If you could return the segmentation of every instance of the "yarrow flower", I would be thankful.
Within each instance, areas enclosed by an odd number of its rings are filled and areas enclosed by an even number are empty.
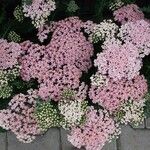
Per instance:
[[[109,79],[105,76],[98,73],[94,74],[96,75],[93,75],[90,77],[91,81],[91,85],[94,86],[100,87],[105,86],[107,86]]]
[[[87,41],[85,37],[81,31],[81,27],[83,26],[83,22],[76,17],[72,17],[55,23],[54,32],[52,36],[51,42],[46,46],[39,46],[38,44],[34,44],[28,41],[21,44],[22,50],[24,52],[24,56],[20,60],[21,65],[22,67],[21,72],[21,76],[26,82],[33,78],[38,80],[39,86],[39,95],[43,100],[50,99],[57,101],[59,100],[61,93],[64,89],[70,89],[75,90],[79,87],[80,83],[80,77],[82,76],[82,72],[86,70],[86,73],[91,66],[91,57],[93,54],[93,47],[91,43]]]
[[[93,103],[97,103],[105,108],[111,112],[113,112],[119,109],[123,103],[129,100],[130,99],[137,101],[139,101],[144,97],[147,92],[148,88],[147,82],[144,78],[143,76],[137,76],[131,80],[124,79],[116,81],[115,81],[111,79],[108,81],[108,85],[103,87],[91,86],[89,93],[89,97],[91,98]]]
[[[118,9],[124,5],[124,2],[120,0],[116,0],[110,4],[109,9],[113,11],[117,9]]]
[[[86,40],[86,38],[81,31],[82,28],[84,23],[77,17],[69,17],[71,18],[67,18],[56,23],[55,24],[56,27],[52,36],[51,42],[46,46],[48,54],[51,56],[53,56],[52,59],[54,60],[52,60],[57,66],[61,66],[65,64],[74,65],[79,69],[83,71],[87,71],[91,66],[91,59],[90,59],[93,54],[93,46],[90,42]]]
[[[111,78],[115,80],[119,80],[123,78],[129,79],[129,80],[133,78],[138,75],[142,65],[142,60],[141,60],[139,55],[138,50],[132,43],[128,42],[124,43],[125,44],[117,43],[116,43],[115,39],[111,39],[113,40],[106,41],[105,45],[103,47],[105,48],[102,53],[97,54],[97,58],[94,62],[94,65],[98,67],[98,71],[100,74],[107,75]]]
[[[101,150],[106,142],[110,141],[115,137],[116,137],[120,134],[120,130],[118,126],[114,121],[109,115],[107,111],[100,110],[98,111],[93,109],[95,108],[91,107],[86,114],[86,120],[85,124],[79,127],[73,127],[71,130],[71,132],[69,136],[68,134],[68,139],[75,147],[80,148],[83,146],[84,146],[86,150]]]
[[[20,34],[19,36],[15,31],[10,31],[8,35],[8,40],[11,41],[16,42],[20,42],[21,40]]]
[[[13,13],[14,16],[17,21],[22,22],[24,20],[24,16],[22,7],[18,5],[15,9]]]
[[[11,82],[15,80],[19,75],[19,70],[20,72],[19,66],[14,67],[16,68],[5,70],[0,70],[0,98],[7,98],[11,96],[13,89],[12,84],[11,86]]]
[[[48,34],[50,33],[50,27],[47,25],[43,25],[42,27],[38,28],[38,34],[37,35],[40,42],[44,42],[44,40],[48,38]]]
[[[137,5],[133,4],[129,4],[129,5],[124,6],[115,11],[114,10],[113,16],[114,14],[114,20],[120,22],[122,23],[120,24],[124,24],[128,22],[133,22],[135,21],[144,19],[144,15],[142,11],[140,11],[140,9]]]
[[[21,53],[21,46],[19,44],[12,42],[8,43],[6,40],[2,39],[0,39],[0,69],[2,70],[7,69],[11,69],[16,65],[18,64],[18,58],[20,57]]]
[[[38,33],[37,34],[38,40],[42,43],[47,39],[50,32],[54,32],[55,31],[57,22],[51,21],[50,20],[49,24],[46,24],[42,26],[39,28],[38,29]]]
[[[23,5],[23,10],[24,14],[26,17],[30,17],[34,26],[37,28],[38,28],[44,25],[46,21],[48,18],[48,17],[51,13],[53,11],[56,9],[56,5],[54,0],[32,0],[31,4],[27,4],[25,1]]]
[[[129,100],[124,103],[119,110],[118,110],[113,114],[116,121],[121,123],[122,124],[129,124],[127,123],[133,124],[137,126],[138,125],[142,122],[143,122],[145,117],[144,114],[145,99],[143,99],[139,101]]]
[[[93,33],[94,27],[97,25],[92,21],[89,20],[85,22],[84,21],[83,28],[86,34],[87,33],[89,35]]]
[[[116,24],[111,21],[113,20],[105,20],[99,24],[95,25],[92,31],[90,32],[92,32],[89,36],[90,41],[95,42],[93,43],[97,43],[99,41],[109,39],[114,38],[114,37],[117,32],[119,28]]]
[[[7,109],[1,110],[0,111],[0,126],[5,129],[7,130],[11,130],[16,136],[18,140],[24,142],[24,143],[28,143],[32,142],[35,138],[35,136],[41,133],[41,131],[34,116],[34,111],[36,102],[35,100],[37,97],[37,92],[32,90],[28,90],[28,95],[20,94],[17,95],[12,98],[8,105],[9,105]]]
[[[60,116],[59,112],[57,108],[56,109],[54,105],[49,102],[40,102],[36,104],[35,112],[35,116],[37,120],[37,122],[39,126],[41,129],[41,130],[45,131],[52,127],[60,127],[62,119],[63,119],[61,115]]]
[[[145,55],[149,55],[150,53],[150,25],[147,21],[143,20],[139,20],[134,22],[129,22],[124,25],[123,24],[119,30],[119,32],[118,37],[122,39],[123,41],[127,41],[135,45],[138,49],[140,56],[141,57],[143,58]]]
[[[71,127],[76,125],[80,125],[84,119],[84,117],[86,112],[87,102],[81,99],[76,99],[77,97],[74,91],[67,90],[63,92],[62,95],[61,99],[58,104],[58,109],[59,107],[60,112],[64,117],[64,119],[66,123],[66,127]]]

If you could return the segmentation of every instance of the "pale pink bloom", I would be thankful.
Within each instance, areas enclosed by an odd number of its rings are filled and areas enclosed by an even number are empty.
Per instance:
[[[133,4],[129,4],[129,5],[124,6],[115,11],[114,10],[113,16],[114,14],[114,19],[119,22],[121,22],[121,24],[125,24],[127,22],[131,22],[129,21],[133,22],[139,20],[144,19],[144,15],[142,11],[140,11],[140,9],[137,5]]]
[[[90,108],[87,113],[86,115],[86,119],[85,124],[84,124],[80,127],[74,127],[71,129],[71,133],[68,135],[68,139],[74,146],[78,148],[85,147],[86,150],[101,150],[106,142],[110,141],[114,137],[119,135],[120,133],[120,129],[119,131],[118,126],[114,121],[108,114],[106,111],[102,111],[102,110],[97,111],[92,108]]]
[[[92,86],[90,89],[89,93],[89,97],[92,99],[93,103],[97,103],[102,106],[106,109],[112,112],[116,110],[121,106],[123,102],[128,100],[130,99],[138,101],[142,99],[144,97],[148,90],[148,87],[147,82],[143,76],[138,76],[130,80],[123,79],[121,80],[115,81],[111,79],[109,81],[107,85],[107,86],[102,87]]]

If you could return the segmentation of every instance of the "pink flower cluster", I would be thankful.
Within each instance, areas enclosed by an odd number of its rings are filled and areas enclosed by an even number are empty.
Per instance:
[[[65,64],[74,65],[79,69],[83,71],[87,71],[91,66],[91,62],[90,58],[93,54],[93,46],[90,42],[86,40],[86,38],[81,31],[82,25],[83,27],[83,22],[77,17],[71,17],[56,23],[56,28],[52,36],[51,42],[46,46],[47,51],[48,53],[51,57],[52,61],[54,61],[57,66],[60,67],[64,65]]]
[[[43,40],[46,40],[48,38],[48,34],[51,32],[54,32],[57,26],[57,22],[52,21],[48,24],[46,24],[42,26],[39,28],[38,27],[38,31],[37,36],[39,40],[41,43],[45,41]]]
[[[28,95],[20,94],[17,95],[12,98],[8,105],[9,105],[8,109],[0,110],[0,126],[7,130],[11,130],[17,137],[18,140],[23,142],[25,143],[29,143],[33,140],[34,140],[36,135],[40,134],[40,132],[41,132],[39,128],[36,120],[34,116],[35,100],[36,97],[37,99],[37,92],[35,91],[30,90],[29,92],[28,90]]]
[[[118,111],[122,104],[130,99],[134,101],[143,99],[147,91],[147,82],[142,75],[140,77],[140,70],[142,66],[142,58],[146,55],[150,55],[150,26],[149,22],[145,20],[143,14],[136,5],[132,4],[130,5],[124,6],[114,12],[115,20],[119,21],[122,23],[121,27],[117,33],[112,37],[105,40],[102,47],[103,51],[97,55],[97,59],[94,61],[95,65],[98,69],[97,74],[103,75],[107,77],[108,83],[101,86],[91,84],[91,88],[89,92],[89,95],[93,102],[99,104],[111,112]]]
[[[111,112],[115,111],[121,106],[123,102],[127,101],[130,99],[138,101],[142,99],[144,97],[148,90],[147,82],[144,77],[145,76],[137,76],[131,80],[124,79],[115,81],[111,79],[109,81],[107,85],[107,86],[102,87],[92,86],[89,92],[89,95],[91,99],[92,99],[94,103],[98,103],[99,104]]]
[[[2,70],[10,68],[11,69],[16,65],[18,64],[18,57],[20,56],[21,52],[21,48],[19,44],[12,42],[8,43],[6,40],[2,39],[0,39],[0,69],[2,69]]]
[[[96,66],[98,67],[98,71],[100,74],[107,75],[115,80],[119,80],[123,78],[131,79],[139,74],[139,70],[141,69],[142,61],[139,56],[138,50],[137,49],[131,42],[127,42],[123,44],[119,43],[116,42],[116,39],[112,39],[105,43],[105,44],[103,52],[98,54],[97,57],[98,58],[94,61]]]
[[[87,41],[85,37],[81,31],[82,23],[77,17],[72,17],[55,23],[55,28],[50,43],[46,46],[41,46],[32,43],[28,41],[22,43],[22,51],[24,52],[24,56],[20,60],[22,68],[21,71],[21,75],[23,79],[28,81],[32,78],[38,79],[39,84],[39,95],[44,99],[51,98],[54,100],[58,100],[61,93],[64,89],[77,89],[80,83],[80,78],[82,75],[82,71],[87,71],[91,66],[91,59],[90,59],[93,54],[93,47],[91,43]]]
[[[23,10],[24,14],[26,17],[30,17],[32,21],[32,22],[36,28],[42,27],[45,23],[48,17],[51,13],[53,11],[56,9],[55,2],[54,0],[31,0],[32,3],[30,4],[26,4],[26,1],[23,5]]]
[[[146,22],[148,21],[143,20],[139,20],[134,22],[129,22],[124,25],[122,25],[119,31],[119,35],[118,35],[123,41],[127,41],[132,43],[133,44],[137,47],[140,54],[140,57],[144,57],[145,55],[149,55],[150,53],[150,23]]]
[[[44,40],[48,38],[48,33],[49,35],[50,30],[48,25],[45,25],[41,27],[38,29],[38,34],[37,35],[40,42],[44,42]]]
[[[84,146],[86,149],[87,150],[100,150],[103,148],[104,144],[110,140],[114,137],[118,135],[119,135],[120,131],[118,128],[118,123],[117,125],[111,117],[110,119],[110,117],[106,111],[98,110],[100,111],[95,110],[92,108],[90,108],[86,115],[86,120],[85,124],[80,127],[76,127],[72,128],[70,135],[68,135],[68,139],[75,147],[80,148]]]
[[[131,22],[129,21],[133,22],[139,20],[144,19],[144,15],[142,11],[140,11],[140,9],[137,5],[133,4],[128,4],[130,5],[124,6],[122,7],[115,11],[114,10],[113,16],[114,14],[114,19],[122,24],[125,24],[127,22]]]

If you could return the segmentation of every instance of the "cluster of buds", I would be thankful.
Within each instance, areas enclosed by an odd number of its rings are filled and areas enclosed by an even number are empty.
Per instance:
[[[43,131],[45,131],[52,127],[56,127],[60,126],[61,119],[61,115],[60,117],[58,110],[54,107],[54,105],[49,102],[41,102],[37,103],[37,105],[35,111],[35,116],[40,127]]]
[[[11,41],[16,42],[16,43],[21,41],[21,39],[20,35],[19,35],[14,31],[10,31],[8,35],[8,40]]]
[[[24,20],[24,16],[23,12],[22,7],[18,5],[15,9],[13,13],[14,16],[17,21],[22,22]]]

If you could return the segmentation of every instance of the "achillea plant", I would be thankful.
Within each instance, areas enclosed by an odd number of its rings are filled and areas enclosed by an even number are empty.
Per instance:
[[[116,113],[114,113],[115,119],[116,121],[121,123],[122,124],[127,124],[129,123],[134,125],[137,126],[144,121],[145,116],[144,113],[145,99],[143,99],[139,101],[129,100],[124,103],[119,110],[116,111]]]
[[[60,127],[61,125],[61,121],[62,123],[63,118],[59,113],[58,109],[56,108],[55,107],[51,102],[38,102],[36,105],[35,112],[35,116],[37,120],[37,122],[39,126],[42,129],[40,130],[47,131],[49,128],[54,127]]]
[[[62,114],[62,116],[63,116],[66,123],[66,127],[71,127],[79,125],[83,123],[85,116],[87,108],[87,102],[83,99],[79,99],[79,96],[75,95],[78,94],[74,91],[70,90],[65,90],[62,94],[61,100],[59,101],[58,105],[59,111],[60,109],[60,114]]]
[[[89,93],[89,97],[91,98],[94,103],[97,103],[102,106],[106,109],[112,112],[116,110],[121,106],[124,101],[128,101],[130,99],[137,101],[141,100],[145,95],[146,94],[148,89],[146,80],[145,79],[143,76],[138,76],[130,80],[123,79],[121,80],[115,81],[111,79],[108,82],[107,86],[100,87],[96,86],[91,86]]]
[[[25,17],[30,17],[32,21],[32,24],[37,28],[38,28],[44,25],[48,18],[48,17],[51,13],[53,11],[56,9],[55,1],[53,0],[32,0],[31,3],[26,3],[26,0],[25,0],[22,7],[23,7],[23,10]]]
[[[86,149],[87,150],[101,150],[103,147],[105,143],[110,141],[114,138],[118,136],[120,134],[120,130],[119,127],[109,115],[107,111],[100,110],[98,111],[91,107],[87,112],[86,115],[86,120],[84,124],[79,127],[74,127],[71,129],[71,133],[68,135],[68,139],[74,146],[78,148],[85,147]]]
[[[129,5],[124,6],[120,8],[119,9],[114,11],[113,16],[114,14],[114,20],[115,20],[121,23],[122,24],[124,24],[128,22],[133,22],[135,21],[144,19],[144,15],[143,13],[137,5],[133,4],[129,4]]]
[[[25,143],[29,143],[33,141],[37,135],[41,133],[41,131],[39,127],[35,117],[34,116],[34,111],[36,102],[35,100],[37,97],[37,92],[32,90],[29,90],[27,95],[21,94],[15,95],[11,100],[8,105],[8,108],[3,110],[0,110],[0,126],[7,130],[9,130],[13,132],[16,136],[18,140]]]
[[[60,99],[61,92],[65,89],[70,89],[74,90],[78,88],[80,84],[80,79],[83,72],[87,72],[90,67],[92,63],[91,58],[93,54],[93,48],[92,44],[88,41],[81,31],[81,28],[83,24],[80,19],[76,17],[72,17],[55,23],[52,38],[50,42],[47,46],[41,46],[37,44],[34,44],[28,41],[21,44],[24,55],[20,60],[22,68],[21,71],[21,75],[24,80],[28,81],[32,78],[37,79],[39,84],[39,95],[42,99],[46,100],[50,97],[52,100],[57,101]]]

